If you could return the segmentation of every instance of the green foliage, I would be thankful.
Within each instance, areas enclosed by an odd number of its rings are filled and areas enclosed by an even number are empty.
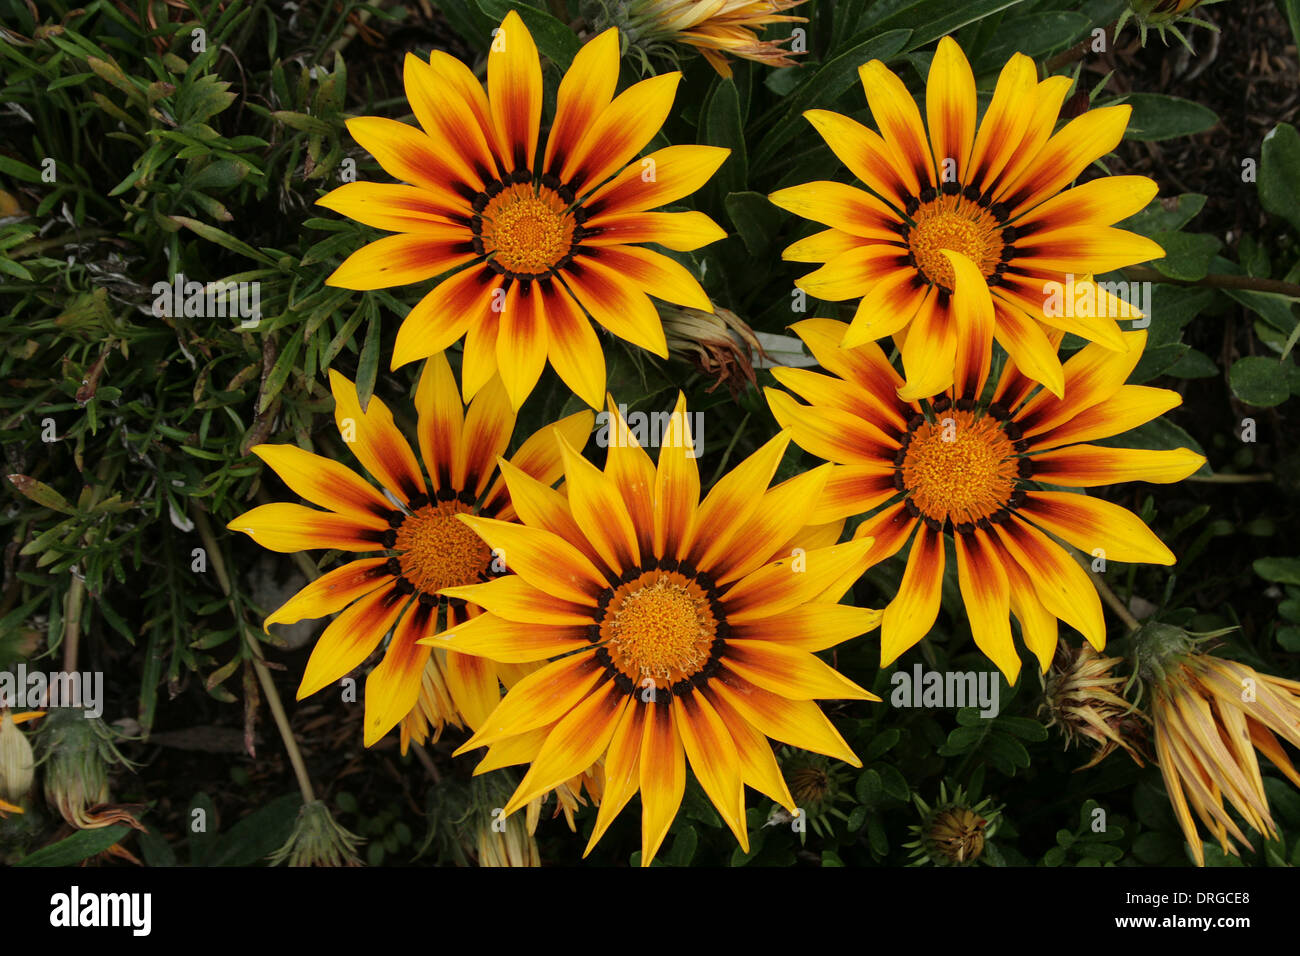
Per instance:
[[[0,309],[0,437],[5,453],[0,669],[19,661],[52,669],[69,639],[109,678],[112,719],[128,718],[145,749],[154,730],[211,724],[260,742],[256,775],[242,743],[208,758],[114,777],[114,789],[148,807],[138,837],[119,825],[55,840],[53,819],[0,821],[0,838],[45,839],[20,865],[73,865],[132,837],[146,865],[257,865],[287,841],[302,804],[265,711],[255,662],[281,664],[279,695],[290,701],[306,656],[260,628],[275,591],[334,563],[334,555],[277,560],[222,528],[251,505],[287,497],[248,449],[262,442],[289,442],[353,463],[333,427],[328,368],[356,379],[364,401],[381,394],[411,436],[414,369],[387,370],[397,325],[428,287],[361,293],[324,285],[339,262],[379,233],[314,206],[319,196],[345,181],[389,179],[347,133],[345,120],[365,114],[412,120],[401,86],[402,56],[446,49],[480,71],[500,17],[516,9],[538,41],[547,77],[544,123],[553,114],[555,81],[586,39],[593,4],[574,0],[446,0],[428,20],[414,5],[227,3],[42,5],[0,0],[0,204]],[[1213,175],[1160,177],[1161,196],[1120,226],[1156,240],[1165,256],[1097,279],[1153,283],[1147,328],[1147,347],[1130,381],[1180,390],[1185,408],[1101,444],[1152,449],[1192,447],[1210,459],[1193,484],[1120,486],[1103,494],[1140,514],[1179,558],[1170,569],[1112,563],[1103,577],[1122,605],[1178,627],[1238,628],[1221,651],[1293,679],[1300,647],[1300,558],[1294,554],[1300,462],[1294,412],[1300,264],[1300,134],[1281,118],[1250,147],[1258,175],[1245,180],[1241,156],[1217,156]],[[858,67],[880,58],[921,98],[936,40],[953,34],[973,62],[982,109],[1006,58],[1019,51],[1076,80],[1071,103],[1133,107],[1127,138],[1105,167],[1127,173],[1161,150],[1208,148],[1232,117],[1197,99],[1147,88],[1156,72],[1118,58],[1109,65],[1135,71],[1118,96],[1070,55],[1119,16],[1120,0],[813,0],[794,11],[810,18],[800,66],[776,69],[738,59],[728,80],[685,51],[626,51],[620,89],[652,71],[680,67],[684,74],[672,115],[654,144],[708,143],[732,150],[717,176],[680,207],[703,210],[728,231],[727,238],[681,258],[717,303],[771,337],[807,316],[850,317],[855,303],[810,301],[796,312],[790,292],[806,266],[781,260],[781,249],[818,228],[776,209],[765,197],[784,185],[850,176],[802,114],[831,109],[870,123]],[[766,796],[747,791],[748,852],[740,848],[694,779],[655,866],[904,865],[921,800],[950,784],[1002,808],[984,863],[1015,865],[1184,865],[1188,857],[1157,772],[1116,753],[1088,773],[1039,718],[1041,692],[1029,653],[1017,686],[1000,683],[1000,713],[983,718],[975,708],[894,708],[888,700],[893,669],[990,670],[968,626],[950,551],[939,621],[924,643],[884,670],[875,633],[837,648],[833,664],[884,702],[826,703],[828,715],[863,765],[824,759],[837,796],[805,829]],[[361,753],[358,712],[332,698],[289,708],[312,774],[338,783],[328,802],[341,824],[367,841],[360,854],[369,865],[472,864],[482,807],[457,730],[425,750],[429,765],[384,745]],[[769,440],[777,429],[757,389],[731,397],[708,376],[605,339],[609,390],[633,410],[665,409],[680,387],[709,423],[700,469],[706,484]],[[209,291],[225,283],[259,283],[260,318],[157,313],[155,299],[180,274]],[[1266,780],[1283,838],[1245,853],[1247,865],[1300,865],[1300,799],[1278,776]],[[593,807],[579,810],[573,835],[548,803],[536,836],[546,863],[577,864],[594,823]],[[639,805],[633,800],[588,858],[595,865],[639,864]],[[580,406],[549,370],[520,415],[516,439]],[[883,606],[899,588],[903,554],[873,567],[849,594],[858,606]],[[1240,183],[1244,225],[1224,222],[1224,182]],[[792,449],[777,474],[783,480],[818,463]],[[1288,24],[1300,35],[1295,0],[1282,2]],[[790,750],[777,750],[787,778],[797,762]],[[1207,845],[1212,865],[1237,863]],[[1112,619],[1115,654],[1127,650]]]

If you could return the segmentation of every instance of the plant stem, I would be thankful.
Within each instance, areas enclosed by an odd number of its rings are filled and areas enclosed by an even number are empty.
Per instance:
[[[77,671],[80,628],[80,620],[84,603],[85,589],[85,580],[74,575],[67,593],[64,609],[64,628],[62,666],[65,673],[73,674]]]
[[[70,674],[77,671],[79,652],[80,624],[86,590],[84,578],[74,573],[68,592],[64,608],[64,627],[62,665],[64,672]],[[95,483],[92,488],[87,507],[92,511],[102,496],[102,492],[109,478],[110,466],[108,460],[102,460],[95,473]],[[90,546],[90,533],[88,531],[82,538],[83,545]]]
[[[1242,474],[1216,474],[1200,476],[1194,474],[1184,479],[1188,481],[1207,483],[1242,484],[1251,483],[1269,483],[1274,481],[1274,475],[1270,473]]]
[[[250,637],[244,616],[234,603],[230,579],[222,556],[205,513],[198,506],[191,507],[191,514],[206,549],[219,583],[228,601],[251,657],[254,668],[294,771],[305,804],[317,799],[304,761],[278,693],[255,639]]]
[[[1076,552],[1075,557],[1084,568],[1092,581],[1100,597],[1123,622],[1126,626],[1129,632],[1137,631],[1141,625],[1121,599],[1115,593],[1105,581],[1100,573],[1093,571],[1085,557]]]
[[[1201,286],[1215,288],[1248,290],[1272,293],[1300,299],[1300,284],[1279,280],[1242,275],[1214,274],[1195,280],[1182,280],[1166,277],[1155,269],[1143,266],[1131,266],[1122,270],[1126,276],[1140,280],[1187,287]]]

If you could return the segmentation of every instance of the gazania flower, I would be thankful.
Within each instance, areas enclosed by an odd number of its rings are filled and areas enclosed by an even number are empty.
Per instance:
[[[884,612],[881,630],[883,667],[925,636],[937,617],[945,565],[945,536],[954,541],[960,588],[976,644],[1013,684],[1021,668],[1008,617],[1016,615],[1024,641],[1046,671],[1057,645],[1057,618],[1080,631],[1098,649],[1104,646],[1105,630],[1100,600],[1086,573],[1051,535],[1105,560],[1173,564],[1174,556],[1134,513],[1100,498],[1037,488],[1033,482],[1076,489],[1133,480],[1173,483],[1201,466],[1204,457],[1187,449],[1161,451],[1104,447],[1085,443],[1124,432],[1180,404],[1180,395],[1169,390],[1124,384],[1142,352],[1146,332],[1124,332],[1123,351],[1089,344],[1064,364],[1065,400],[1041,388],[1009,359],[987,405],[953,394],[982,394],[989,371],[990,354],[961,354],[953,392],[922,404],[898,398],[902,380],[877,344],[843,349],[844,323],[812,318],[793,327],[822,366],[837,377],[797,368],[773,368],[776,379],[812,404],[802,406],[784,391],[766,390],[775,418],[807,452],[839,465],[807,519],[815,523],[871,512],[858,531],[876,538],[872,558],[882,561],[912,543],[899,591]]]
[[[450,712],[445,697],[421,704],[421,691],[433,668],[463,721],[476,728],[499,701],[499,668],[481,658],[450,653],[430,666],[430,648],[417,642],[444,626],[450,628],[479,612],[462,601],[439,598],[442,588],[489,580],[495,556],[456,516],[467,513],[509,520],[514,513],[495,464],[509,443],[516,421],[499,378],[494,376],[464,410],[449,364],[441,353],[426,362],[415,396],[419,448],[428,479],[385,404],[374,396],[363,413],[354,383],[331,369],[336,421],[346,443],[383,490],[376,488],[345,465],[290,445],[260,445],[251,449],[295,492],[326,511],[289,503],[264,504],[229,522],[228,528],[244,532],[271,551],[290,552],[315,548],[380,555],[355,559],[312,582],[266,619],[265,626],[340,613],[324,630],[308,662],[298,693],[299,700],[341,679],[369,657],[390,630],[394,633],[380,664],[368,676],[365,694],[364,745],[375,743],[420,704],[415,723]],[[594,425],[594,414],[581,411],[537,432],[521,445],[508,465],[549,486],[561,474],[557,434],[581,446]]]
[[[903,845],[912,850],[910,865],[917,866],[927,863],[937,866],[969,866],[977,864],[984,853],[987,840],[995,836],[1000,820],[1000,812],[989,797],[974,803],[959,785],[949,798],[945,783],[941,783],[939,799],[933,809],[918,795],[913,796],[923,823],[909,827],[915,836],[913,841]]]
[[[1274,840],[1279,832],[1271,816],[1256,752],[1268,758],[1291,782],[1300,788],[1300,776],[1278,738],[1300,749],[1300,683],[1261,673],[1246,665],[1194,651],[1195,642],[1159,633],[1177,630],[1167,625],[1150,626],[1138,635],[1138,654],[1142,677],[1152,685],[1151,713],[1156,754],[1173,809],[1198,866],[1204,866],[1204,849],[1192,815],[1193,811],[1227,854],[1240,855],[1234,840],[1251,846],[1235,820],[1224,809],[1225,798],[1251,829]]]
[[[1044,701],[1040,709],[1048,718],[1047,727],[1058,726],[1066,741],[1066,747],[1090,745],[1096,752],[1079,770],[1091,768],[1120,747],[1125,750],[1139,766],[1143,765],[1141,749],[1146,737],[1142,714],[1123,695],[1124,677],[1115,673],[1113,669],[1123,661],[1117,657],[1101,657],[1088,644],[1076,649],[1061,641],[1049,674],[1044,683]]]
[[[348,121],[350,134],[393,176],[410,184],[347,183],[319,200],[319,204],[371,226],[396,232],[353,253],[326,281],[331,285],[368,291],[445,276],[407,315],[398,332],[391,363],[395,368],[447,348],[465,336],[462,389],[467,401],[498,372],[516,410],[530,393],[548,359],[563,381],[591,406],[598,407],[605,385],[604,353],[587,316],[613,333],[666,359],[663,328],[647,293],[674,303],[711,311],[709,298],[684,265],[635,243],[654,242],[678,251],[694,250],[726,234],[702,212],[653,212],[698,190],[729,155],[725,148],[685,145],[666,147],[632,162],[658,131],[670,111],[680,73],[647,78],[614,97],[619,70],[618,31],[609,29],[582,48],[559,86],[556,115],[540,159],[538,152],[543,93],[540,61],[534,41],[516,12],[509,13],[495,36],[487,67],[487,94],[465,65],[436,50],[428,63],[409,54],[405,62],[405,89],[422,130],[388,119],[367,116]]]
[[[603,472],[564,445],[565,498],[514,468],[503,469],[521,524],[476,517],[463,518],[492,548],[504,551],[513,574],[485,584],[445,590],[490,612],[431,642],[502,661],[551,661],[518,682],[462,750],[490,747],[476,773],[519,762],[532,764],[504,810],[506,814],[603,759],[604,792],[588,852],[638,789],[642,804],[642,865],[649,865],[673,821],[684,792],[687,764],[743,848],[748,845],[742,785],[748,784],[792,811],[796,808],[765,737],[861,765],[814,701],[829,698],[878,700],[813,655],[874,627],[878,612],[834,603],[866,566],[867,539],[836,546],[842,523],[806,531],[806,508],[820,495],[825,467],[767,488],[789,440],[780,434],[719,481],[702,503],[684,403],[679,396],[655,466],[633,439],[611,442]],[[631,436],[611,398],[612,434]]]
[[[1156,193],[1155,182],[1140,176],[1106,177],[1060,192],[1094,161],[1116,147],[1126,127],[1131,107],[1115,106],[1088,111],[1052,133],[1071,81],[1058,75],[1038,83],[1035,61],[1018,53],[1007,63],[977,131],[975,81],[965,56],[953,39],[943,38],[932,61],[926,95],[927,130],[905,85],[878,60],[859,69],[879,134],[845,116],[819,109],[804,113],[865,189],[834,182],[814,182],[777,191],[770,198],[780,207],[831,227],[785,249],[785,259],[825,264],[795,283],[813,296],[831,301],[861,299],[842,343],[848,347],[898,335],[907,383],[900,396],[912,400],[936,395],[951,386],[961,357],[995,337],[1028,376],[1062,396],[1062,368],[1046,332],[1054,327],[1116,350],[1124,346],[1114,315],[1132,315],[1128,306],[1086,277],[1164,255],[1156,242],[1110,226],[1144,207]],[[1055,308],[1046,284],[1070,279],[1096,293],[1093,309]]]
[[[650,46],[659,43],[681,43],[697,48],[718,74],[725,78],[733,74],[726,55],[748,59],[773,67],[793,66],[792,52],[784,45],[790,37],[760,41],[759,36],[771,23],[807,22],[805,17],[785,15],[785,11],[800,5],[805,0],[633,0],[615,7],[615,14],[636,42]]]

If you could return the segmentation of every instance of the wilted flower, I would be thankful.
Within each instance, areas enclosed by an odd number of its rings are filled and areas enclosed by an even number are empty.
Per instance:
[[[1300,787],[1300,777],[1277,737],[1300,748],[1300,683],[1264,674],[1246,665],[1196,651],[1198,641],[1171,625],[1151,624],[1138,634],[1138,658],[1141,678],[1151,685],[1155,749],[1169,798],[1197,865],[1204,865],[1203,845],[1192,817],[1193,810],[1226,853],[1239,855],[1234,839],[1250,846],[1249,840],[1224,808],[1224,797],[1250,827],[1267,838],[1276,839],[1278,831],[1270,813],[1256,751],[1269,759],[1293,783]]]
[[[540,867],[540,855],[533,834],[541,807],[541,798],[533,802],[525,816],[506,816],[504,811],[517,780],[509,774],[491,773],[473,778],[471,790],[471,808],[467,815],[472,818],[475,854],[480,867]]]
[[[24,811],[20,805],[32,786],[35,761],[31,745],[24,733],[16,725],[44,716],[44,712],[29,712],[14,714],[6,709],[0,711],[0,814]]]
[[[712,392],[720,385],[726,385],[734,398],[747,388],[758,385],[751,358],[755,353],[763,355],[762,346],[750,326],[732,311],[719,307],[712,313],[690,308],[667,305],[660,307],[669,354],[691,363],[703,374],[715,380],[706,391]]]
[[[1126,678],[1113,673],[1122,658],[1102,657],[1088,644],[1076,649],[1061,641],[1051,668],[1044,682],[1044,701],[1039,711],[1049,717],[1047,727],[1058,726],[1068,746],[1092,746],[1096,751],[1091,760],[1078,769],[1092,768],[1117,748],[1123,748],[1139,765],[1143,766],[1141,746],[1146,737],[1142,714],[1121,694]]]
[[[361,865],[355,849],[363,840],[336,822],[323,801],[313,800],[304,804],[300,811],[293,831],[286,843],[267,858],[272,865],[287,864],[292,867],[321,866],[333,867]]]
[[[956,787],[949,799],[945,784],[941,783],[938,803],[931,809],[919,795],[912,796],[922,816],[922,823],[909,828],[918,838],[904,846],[912,849],[912,865],[921,865],[927,862],[937,866],[966,866],[975,864],[984,853],[986,841],[994,835],[998,827],[1000,811],[992,806],[991,797],[973,803],[961,786]]]
[[[786,11],[799,5],[806,0],[633,0],[627,2],[593,1],[596,23],[618,25],[635,45],[648,52],[661,52],[654,47],[666,44],[684,44],[695,47],[724,79],[732,74],[727,55],[748,59],[774,67],[797,65],[790,55],[805,52],[801,47],[785,45],[792,37],[762,40],[758,36],[768,25],[785,22],[797,23],[808,22],[804,17],[785,15]]]
[[[100,719],[87,719],[81,709],[59,708],[50,711],[47,722],[42,725],[38,741],[42,754],[44,792],[46,803],[58,811],[68,825],[78,829],[94,829],[121,823],[143,830],[137,820],[134,807],[110,804],[108,768],[114,764],[133,770],[133,765],[118,751],[114,743],[116,733]]]

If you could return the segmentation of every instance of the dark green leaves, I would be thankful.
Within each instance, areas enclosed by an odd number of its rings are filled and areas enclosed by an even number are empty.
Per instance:
[[[1261,204],[1267,211],[1285,219],[1296,229],[1300,231],[1300,133],[1291,124],[1283,123],[1275,127],[1264,139],[1258,179],[1259,196]]]
[[[545,11],[522,0],[478,0],[479,9],[498,25],[511,10],[518,13],[534,39],[540,53],[549,59],[562,69],[567,69],[581,46],[577,36],[565,25]],[[489,45],[492,39],[488,36],[483,39],[484,45]]]
[[[1148,93],[1138,93],[1127,96],[1125,102],[1132,106],[1133,111],[1125,138],[1142,141],[1157,141],[1192,135],[1210,129],[1218,122],[1218,116],[1210,109],[1198,103],[1168,95]]]
[[[1229,372],[1229,380],[1233,393],[1246,404],[1259,407],[1271,407],[1279,404],[1289,398],[1290,390],[1283,365],[1276,359],[1257,356],[1247,356],[1235,362]]]

